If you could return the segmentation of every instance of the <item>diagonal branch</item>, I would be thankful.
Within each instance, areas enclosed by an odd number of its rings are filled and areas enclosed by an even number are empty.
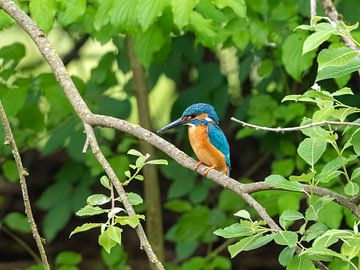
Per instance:
[[[32,232],[34,238],[40,253],[41,259],[43,263],[45,270],[49,270],[50,268],[40,234],[39,233],[32,212],[31,205],[27,188],[27,185],[25,177],[28,173],[23,166],[21,158],[9,123],[5,111],[0,100],[0,118],[4,128],[5,134],[5,145],[9,145],[12,149],[12,151],[16,164],[19,176],[21,189],[22,193],[25,210]]]
[[[0,7],[7,13],[26,31],[36,44],[38,48],[48,63],[72,106],[78,116],[82,120],[88,138],[95,156],[97,157],[100,163],[108,174],[109,178],[116,189],[129,215],[134,215],[135,211],[129,201],[124,190],[113,171],[111,167],[106,160],[99,149],[92,129],[85,120],[85,116],[92,113],[91,112],[77,90],[77,89],[69,75],[67,74],[66,69],[61,59],[49,41],[44,34],[31,18],[11,0],[0,0]],[[158,270],[165,269],[161,263],[157,258],[152,249],[140,223],[136,230],[141,243],[141,247],[144,249],[150,261],[154,263]]]

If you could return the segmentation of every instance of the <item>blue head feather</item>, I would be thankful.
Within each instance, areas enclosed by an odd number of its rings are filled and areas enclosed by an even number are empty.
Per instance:
[[[189,116],[194,114],[197,115],[203,114],[207,114],[209,118],[211,118],[215,123],[219,123],[219,118],[213,106],[205,103],[198,103],[190,106],[183,112],[182,116]]]

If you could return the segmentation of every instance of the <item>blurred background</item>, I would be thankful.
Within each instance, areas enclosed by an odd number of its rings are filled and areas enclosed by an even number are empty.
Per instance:
[[[86,0],[66,1],[31,1],[17,1],[46,32],[50,41],[63,60],[78,89],[91,110],[96,113],[109,115],[144,125],[154,131],[180,116],[183,110],[192,103],[205,102],[214,105],[221,120],[220,125],[228,138],[231,150],[232,177],[244,183],[262,180],[270,174],[280,174],[286,177],[303,171],[306,165],[295,152],[303,136],[300,132],[283,134],[262,132],[243,128],[231,121],[230,117],[265,126],[298,126],[304,116],[311,115],[315,107],[301,103],[280,102],[285,95],[303,93],[313,85],[317,68],[315,51],[302,55],[302,45],[308,33],[300,30],[293,31],[296,26],[309,23],[309,1],[301,0],[187,1],[188,8],[180,8],[186,3],[161,1],[137,1],[140,8],[132,10],[131,0],[115,1]],[[148,269],[147,259],[143,251],[139,250],[139,241],[133,229],[124,226],[122,247],[116,246],[109,255],[97,244],[99,231],[95,230],[69,237],[70,231],[84,222],[103,222],[103,217],[79,218],[74,213],[86,204],[86,198],[93,193],[107,193],[98,180],[105,173],[90,152],[82,154],[85,137],[82,126],[47,65],[31,39],[0,10],[0,98],[8,114],[24,165],[30,174],[27,179],[34,214],[42,235],[46,240],[46,249],[51,262],[61,269]],[[230,225],[238,219],[232,213],[245,208],[256,218],[256,213],[233,193],[182,167],[161,152],[150,148],[153,158],[163,158],[169,160],[169,166],[152,166],[145,174],[145,180],[133,182],[126,189],[145,197],[144,203],[135,207],[136,211],[145,214],[149,228],[148,234],[168,265],[167,269],[252,269],[282,269],[276,258],[281,249],[273,243],[257,250],[241,253],[231,260],[226,248],[231,243],[213,234],[216,229]],[[25,214],[16,168],[10,149],[0,144],[0,269],[36,269],[34,258],[37,252]],[[124,173],[135,159],[126,153],[133,148],[144,153],[149,149],[132,136],[109,129],[96,128],[97,137],[102,149],[121,180],[125,180]],[[286,209],[300,210],[304,203],[301,194],[267,190],[254,195],[273,217]],[[351,226],[354,216],[336,206],[331,212],[323,210],[319,219],[330,228]],[[353,24],[359,21],[360,0],[334,2],[346,23]],[[360,81],[357,74],[320,82],[323,89],[330,91],[349,85],[356,92],[360,87]],[[187,138],[186,127],[161,135],[189,155],[194,156]],[[342,101],[350,105],[360,104],[358,95]],[[132,65],[138,61],[146,68],[135,74]],[[324,46],[336,46],[342,41],[332,37]],[[134,89],[134,80],[144,80],[146,87]],[[150,216],[146,215],[146,208],[161,206]],[[145,182],[160,193],[146,192]],[[323,157],[324,162],[333,156],[328,150]],[[4,133],[0,128],[0,141],[4,141]],[[354,37],[360,40],[360,32],[354,32]],[[320,5],[317,14],[325,15]],[[63,261],[74,263],[63,267]]]

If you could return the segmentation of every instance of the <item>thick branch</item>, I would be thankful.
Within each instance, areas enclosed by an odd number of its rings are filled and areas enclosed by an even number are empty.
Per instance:
[[[31,18],[23,11],[11,0],[0,0],[0,7],[14,19],[29,35],[34,41],[51,68],[56,78],[63,89],[65,94],[70,102],[76,113],[83,122],[90,143],[92,129],[87,124],[85,120],[85,116],[91,113],[88,107],[80,95],[69,75],[67,74],[66,69],[61,59],[54,49],[49,41],[44,34]],[[155,255],[148,241],[141,224],[139,224],[136,230],[142,246],[144,249],[150,261],[155,263],[157,269],[164,269],[164,268]],[[129,215],[134,215],[135,213],[126,195],[126,194],[119,181],[115,181],[114,175],[108,175],[110,179],[114,180],[113,184],[118,192]],[[96,149],[97,142],[93,138],[92,145],[92,150]],[[113,171],[111,167],[104,167],[104,169],[107,173],[111,173]],[[97,158],[100,158],[102,154],[95,151]],[[98,160],[104,166],[106,162]]]
[[[4,128],[5,134],[5,145],[9,145],[12,149],[12,151],[16,164],[19,176],[21,189],[22,193],[25,210],[32,232],[34,238],[40,253],[41,259],[43,263],[45,270],[49,270],[50,268],[47,258],[45,250],[42,243],[42,240],[38,231],[32,212],[25,176],[29,173],[24,169],[20,155],[9,123],[4,109],[0,100],[0,118]]]

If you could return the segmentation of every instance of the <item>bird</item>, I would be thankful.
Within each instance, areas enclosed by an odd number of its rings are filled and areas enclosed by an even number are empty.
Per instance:
[[[226,136],[219,126],[219,118],[213,106],[206,103],[196,103],[186,108],[182,114],[181,117],[158,130],[158,133],[174,128],[181,125],[188,125],[188,135],[190,143],[195,154],[199,160],[194,167],[196,172],[200,165],[204,165],[208,167],[203,171],[206,176],[210,170],[214,169],[224,174],[229,176],[231,167],[230,160],[230,148]]]

